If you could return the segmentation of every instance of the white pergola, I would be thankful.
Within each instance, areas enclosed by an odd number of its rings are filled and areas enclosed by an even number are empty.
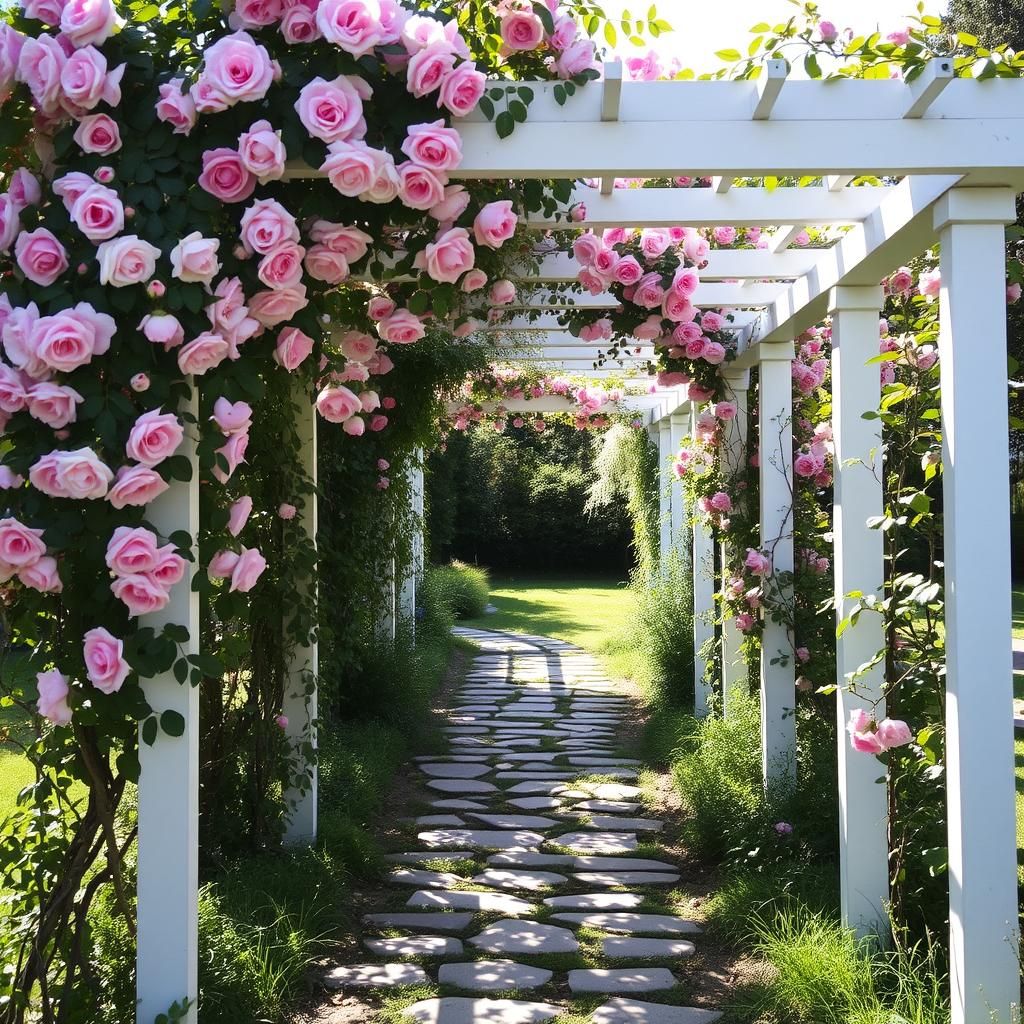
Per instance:
[[[795,337],[830,313],[833,319],[834,513],[836,596],[840,617],[850,591],[879,594],[884,577],[881,537],[866,521],[882,512],[880,427],[861,416],[879,401],[878,328],[882,277],[937,242],[941,244],[941,359],[946,571],[947,769],[953,1024],[1010,1024],[1019,998],[1011,663],[1005,352],[1004,225],[1015,220],[1014,194],[1024,186],[1024,82],[953,79],[951,60],[937,59],[917,81],[788,81],[783,62],[771,61],[759,81],[624,82],[618,67],[559,107],[551,82],[536,82],[528,120],[503,142],[480,114],[462,120],[462,179],[601,179],[601,189],[576,189],[588,210],[587,226],[770,225],[767,249],[712,251],[697,296],[699,304],[734,312],[738,354],[725,373],[737,401],[746,408],[749,368],[759,367],[761,532],[778,571],[792,568],[791,362]],[[138,1020],[147,1024],[174,1001],[197,992],[197,932],[198,706],[195,692],[167,675],[146,682],[146,697],[155,709],[175,708],[186,717],[185,735],[141,747],[138,889]],[[852,706],[882,697],[881,665],[858,680],[860,696],[838,695],[841,881],[844,920],[861,933],[886,928],[887,874],[886,791],[876,759],[849,752],[843,727]],[[667,469],[694,412],[678,390],[652,396],[642,412],[658,440],[663,470],[662,548],[681,545],[693,555],[697,646],[713,638],[714,553],[708,533],[684,528],[682,495]],[[544,310],[543,320],[514,324],[523,356],[552,371],[589,372],[599,345],[582,344],[557,326],[557,311],[574,303],[598,310],[608,298],[566,294],[579,269],[569,256],[552,253],[520,281],[522,310]],[[767,785],[788,785],[795,776],[794,668],[772,660],[788,646],[784,625],[768,620],[764,632],[761,680],[763,764]],[[840,676],[852,674],[885,643],[878,618],[866,616],[836,640]],[[198,472],[189,483],[176,483],[154,506],[152,520],[162,529],[196,528]],[[315,648],[297,653],[288,713],[297,737],[311,735],[312,717],[301,681],[316,662]],[[671,178],[682,174],[713,177],[712,189],[613,189],[615,177]],[[298,800],[288,835],[295,842],[311,842],[317,825],[315,785]],[[163,616],[199,636],[199,604],[184,581]],[[830,248],[795,248],[792,241],[806,225],[830,226],[840,237]],[[722,634],[725,696],[747,670],[735,664],[736,636],[728,627]],[[823,178],[820,186],[768,189],[747,185],[768,175]],[[697,712],[706,712],[708,687],[697,664]],[[315,466],[313,413],[304,411],[310,466]],[[528,225],[539,231],[582,227],[536,219]],[[886,185],[850,185],[859,176],[878,176]],[[727,460],[737,452],[735,433],[723,442]],[[406,585],[400,612],[411,614]],[[296,166],[291,177],[319,174]],[[742,431],[742,414],[729,427]]]

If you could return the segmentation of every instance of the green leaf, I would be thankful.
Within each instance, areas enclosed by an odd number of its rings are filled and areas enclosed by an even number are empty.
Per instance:
[[[175,737],[179,737],[183,735],[185,730],[185,719],[179,712],[172,710],[165,710],[160,716],[160,727],[166,734]]]
[[[564,87],[560,82],[553,87],[553,95],[557,104],[561,106],[565,104],[567,97],[567,95]]]
[[[507,111],[503,111],[497,115],[494,123],[498,137],[502,139],[509,137],[513,132],[515,128],[515,121],[511,114]]]
[[[492,101],[486,96],[482,96],[478,102],[478,107],[487,119],[490,121],[494,119],[494,106]]]
[[[431,298],[429,293],[422,289],[415,292],[409,299],[407,305],[408,310],[417,315],[421,315],[429,309],[431,304]]]
[[[729,62],[736,62],[742,59],[742,56],[738,50],[732,49],[730,48],[716,51],[715,56],[724,61]]]
[[[154,744],[158,733],[158,721],[155,715],[144,720],[141,727],[141,738],[146,745],[151,746]]]
[[[610,22],[606,22],[604,28],[604,33],[605,39],[609,46],[614,47],[617,43],[617,33],[614,26]]]
[[[173,669],[173,673],[178,683],[183,684],[186,682],[189,672],[189,667],[188,662],[184,659],[179,659],[174,664]]]
[[[525,123],[528,115],[527,108],[520,100],[511,100],[508,105],[508,110],[515,122],[520,123]]]

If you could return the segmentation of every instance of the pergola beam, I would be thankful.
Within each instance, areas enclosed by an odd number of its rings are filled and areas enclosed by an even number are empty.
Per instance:
[[[905,119],[921,118],[953,79],[953,59],[949,57],[933,58],[926,66],[923,72],[908,86],[909,96],[903,115]]]
[[[756,97],[751,115],[752,120],[766,120],[770,118],[774,107],[788,76],[788,64],[785,60],[776,58],[767,60],[764,69],[764,74],[756,80]]]

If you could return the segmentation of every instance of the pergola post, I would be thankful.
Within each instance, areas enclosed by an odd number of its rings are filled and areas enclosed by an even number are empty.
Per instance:
[[[419,448],[409,454],[405,470],[407,485],[407,497],[406,520],[410,532],[409,541],[409,562],[401,567],[401,585],[398,597],[399,616],[403,624],[414,635],[415,629],[417,590],[417,564],[421,556],[423,539],[422,534],[422,522],[417,510],[417,473],[422,474],[417,461]]]
[[[306,845],[316,841],[318,816],[318,771],[315,752],[317,745],[316,721],[318,716],[318,644],[315,631],[306,643],[297,643],[292,646],[286,667],[285,688],[282,713],[287,719],[286,734],[297,762],[294,768],[298,784],[285,789],[286,815],[284,841],[291,845]],[[296,416],[296,430],[300,441],[299,470],[317,487],[317,417],[315,408],[304,386],[296,384],[292,399]],[[317,537],[318,498],[315,491],[303,497],[303,503],[297,515],[298,524],[315,548]],[[310,576],[298,583],[317,599],[315,568]]]
[[[424,500],[425,495],[424,456],[423,447],[416,447],[415,452],[415,466],[413,476],[413,513],[415,517],[415,527],[413,541],[413,569],[417,587],[422,587],[425,570],[425,524],[424,520],[425,510]]]
[[[714,640],[714,606],[715,584],[714,543],[710,528],[700,516],[696,514],[693,527],[692,550],[694,613],[693,619],[694,641],[694,668],[695,716],[699,718],[708,717],[712,685],[707,676],[709,663],[702,653],[708,643]],[[699,414],[698,406],[691,404],[691,431],[696,437],[696,419]]]
[[[879,364],[868,361],[877,355],[882,294],[880,286],[843,286],[833,289],[828,300],[832,321],[832,423],[834,443],[834,579],[837,622],[841,622],[858,599],[845,596],[853,592],[882,599],[884,573],[882,533],[866,524],[883,513],[881,420],[862,417],[879,406],[880,395]],[[851,677],[886,645],[882,617],[867,613],[837,637],[837,716],[840,880],[842,920],[859,935],[888,933],[886,907],[889,891],[886,775],[875,758],[852,750],[845,729],[851,711],[862,708],[884,719],[884,663],[878,663],[851,682]]]
[[[174,738],[161,730],[152,746],[139,739],[140,778],[138,788],[136,989],[138,1001],[136,1021],[149,1024],[175,1002],[192,1001],[181,1024],[195,1024],[197,1017],[198,977],[199,724],[199,690],[194,685],[178,683],[171,670],[141,681],[144,697],[157,715],[173,710],[184,718],[184,734]],[[181,657],[199,653],[200,621],[199,595],[190,586],[197,567],[196,541],[199,531],[199,471],[196,450],[198,391],[193,387],[192,398],[178,410],[193,416],[177,454],[190,460],[191,479],[175,482],[147,508],[146,519],[164,538],[176,531],[187,531],[192,539],[193,560],[188,562],[184,578],[171,589],[166,608],[140,618],[140,624],[160,631],[167,623],[186,627],[190,639],[179,647]]]
[[[670,465],[669,460],[672,455],[671,423],[669,417],[663,417],[656,423],[658,448],[659,514],[659,568],[663,573],[666,568],[672,541],[671,501],[672,485]]]
[[[787,621],[793,600],[792,587],[778,583],[779,575],[792,572],[794,564],[793,520],[792,381],[793,344],[789,343],[759,344],[759,481],[761,550],[771,559],[773,578],[765,579],[772,597],[782,608],[779,618],[766,610],[763,628],[760,671],[762,763],[766,787],[795,787],[796,764],[795,680],[793,646]]]
[[[681,482],[670,474],[670,503],[671,541],[677,557],[684,558],[689,554],[686,534],[684,530],[685,518],[685,501]],[[678,453],[689,428],[689,417],[686,413],[678,411],[670,415],[670,447],[673,454]]]
[[[1005,225],[1015,219],[1014,193],[1008,188],[953,189],[936,205],[935,222],[941,245],[940,350],[943,463],[946,659],[946,774],[948,818],[952,1024],[1010,1024],[1020,1004],[1012,698],[1010,571],[1005,299]]]
[[[749,371],[724,372],[730,399],[736,404],[736,417],[723,423],[720,445],[720,454],[723,472],[730,477],[745,467],[749,409],[748,401]],[[726,717],[730,712],[730,698],[740,694],[748,694],[748,668],[740,649],[744,636],[729,616],[723,618],[721,629],[721,651],[723,706]],[[721,561],[723,580],[730,560],[730,544],[726,534],[721,545]],[[733,492],[731,496],[735,505],[744,501],[741,494]]]

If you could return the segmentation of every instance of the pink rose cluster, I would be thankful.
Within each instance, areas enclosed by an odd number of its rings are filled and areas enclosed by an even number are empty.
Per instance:
[[[122,526],[115,530],[107,545],[106,563],[114,578],[110,588],[114,596],[124,603],[130,616],[134,617],[162,610],[167,605],[172,587],[184,578],[186,563],[173,544],[160,545],[157,536],[147,528]]]
[[[0,582],[6,582],[15,577],[25,586],[43,593],[61,593],[62,587],[56,560],[47,553],[46,545],[42,539],[43,530],[29,527],[13,517],[0,518]]]
[[[886,718],[877,723],[872,714],[862,708],[851,711],[847,726],[852,748],[859,752],[879,755],[891,749],[911,742],[913,738],[910,728],[904,721]]]
[[[240,552],[224,549],[215,554],[207,569],[208,575],[211,579],[230,579],[229,592],[248,593],[256,584],[267,567],[267,562],[258,549],[248,548],[242,545]]]
[[[533,4],[520,0],[502,0],[494,6],[500,18],[501,52],[507,58],[519,53],[535,51],[545,48],[551,53],[550,68],[562,79],[572,79],[596,67],[594,43],[579,31],[574,19],[569,14],[559,14],[557,0],[546,0],[552,30],[548,31],[545,22],[534,9]]]

